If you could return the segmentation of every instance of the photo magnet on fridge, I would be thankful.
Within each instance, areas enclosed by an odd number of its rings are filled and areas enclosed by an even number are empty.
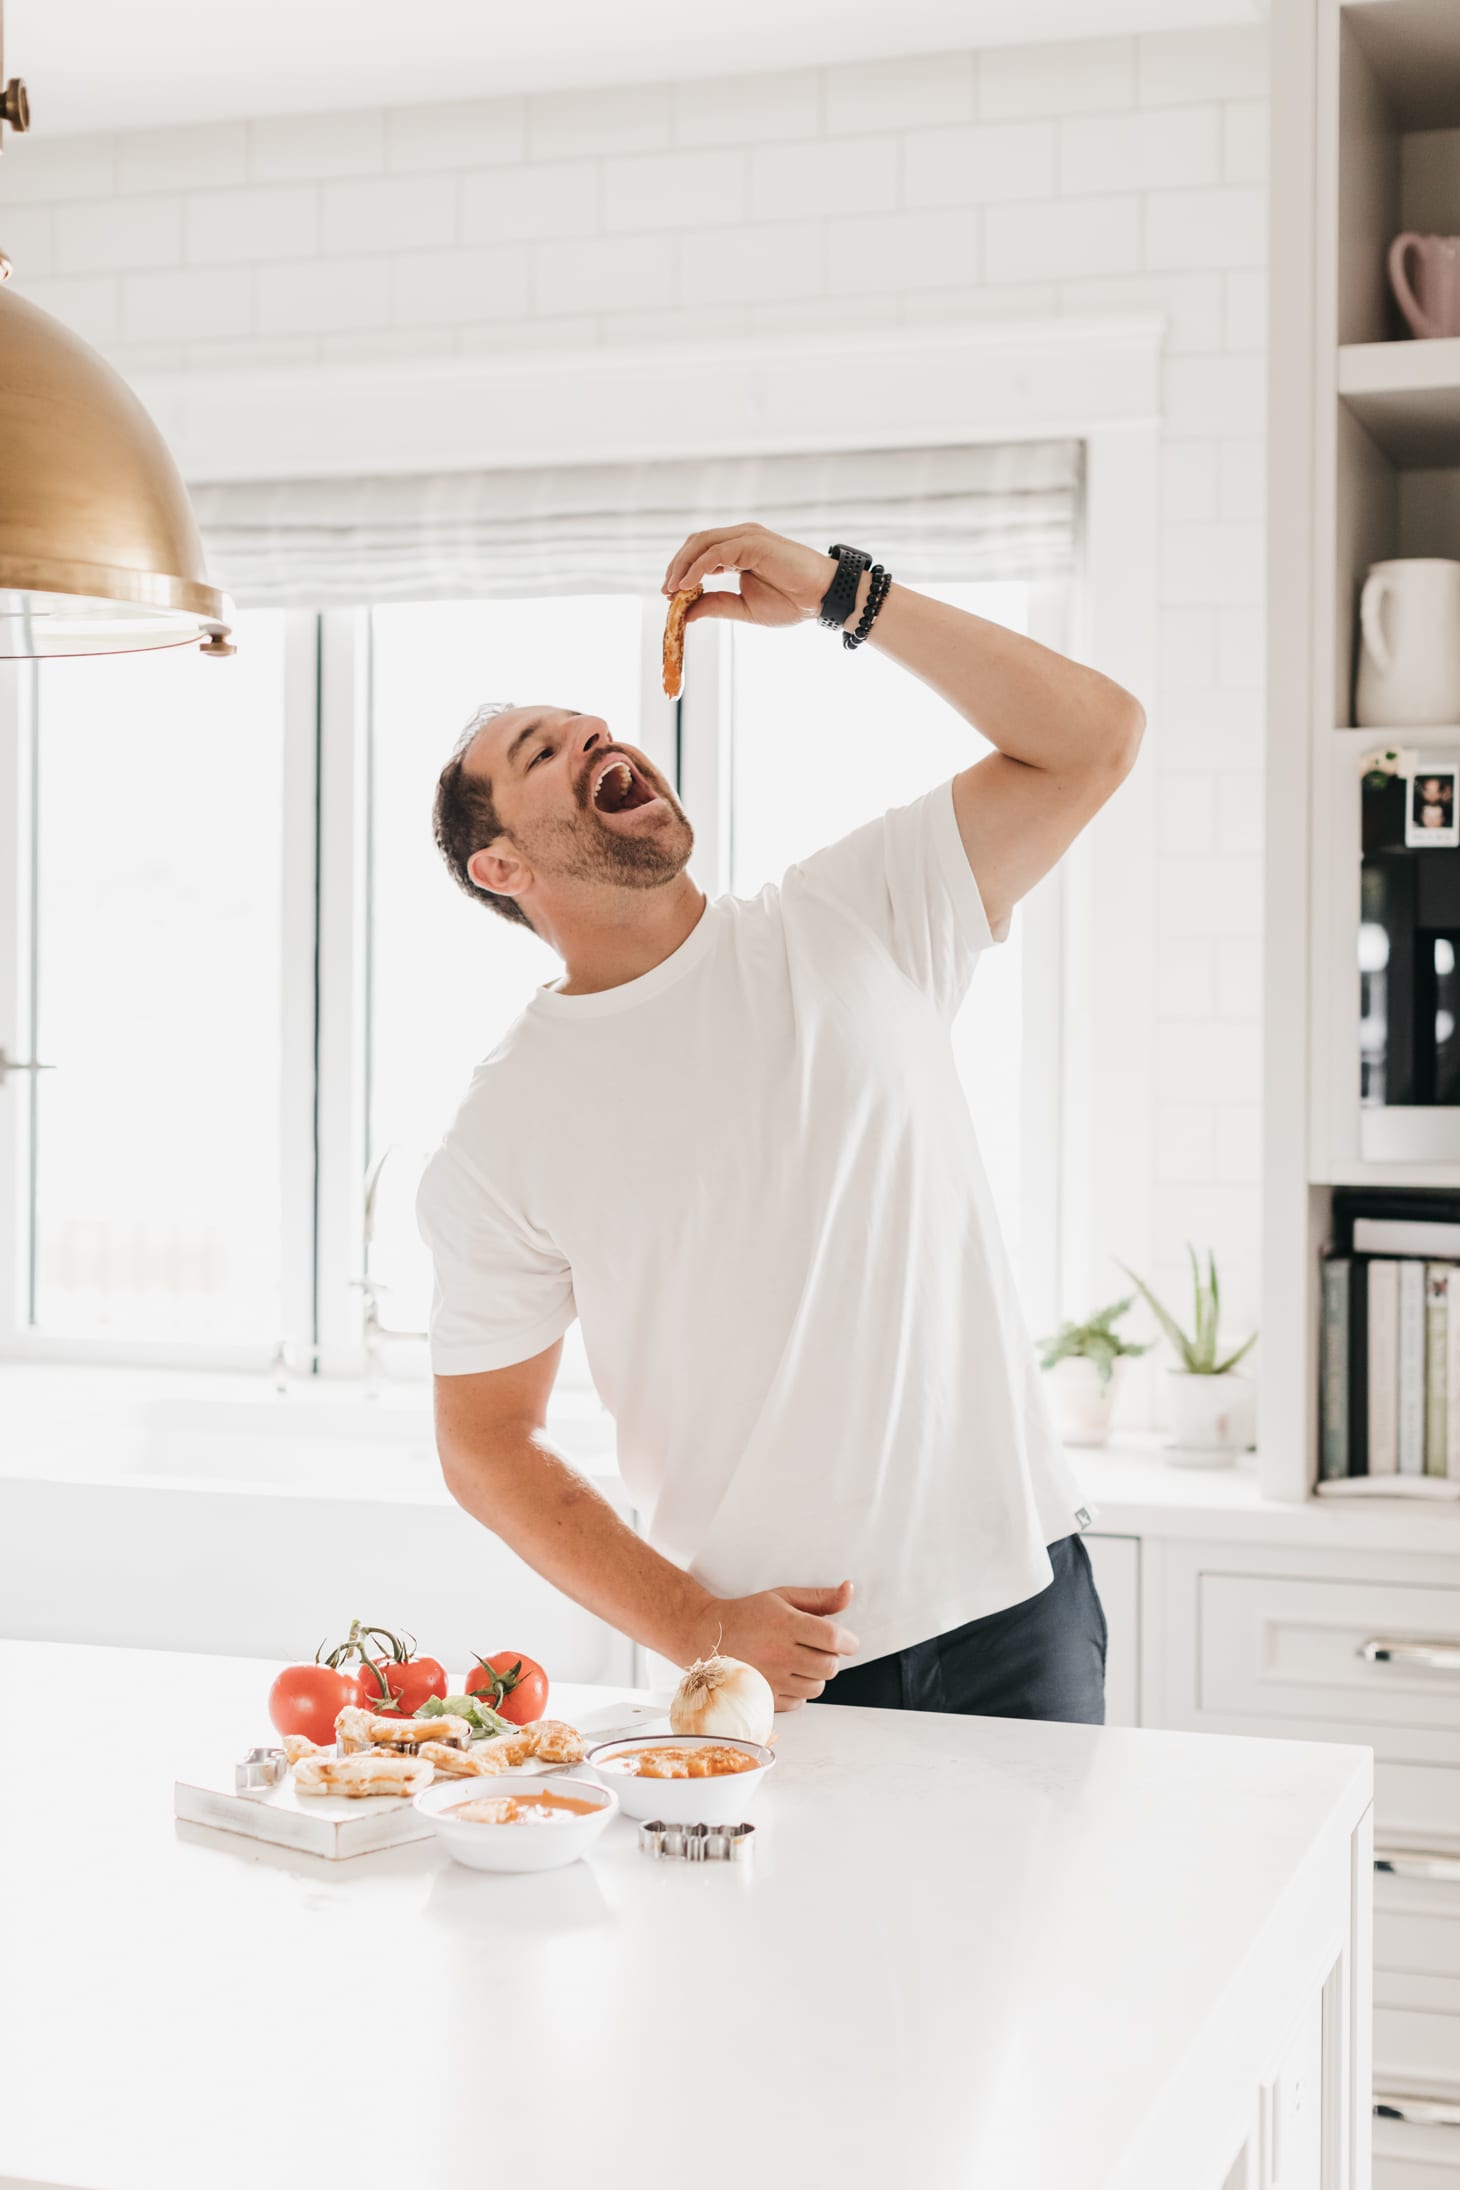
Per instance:
[[[1423,755],[1416,757],[1407,787],[1405,845],[1415,848],[1460,848],[1460,762]]]

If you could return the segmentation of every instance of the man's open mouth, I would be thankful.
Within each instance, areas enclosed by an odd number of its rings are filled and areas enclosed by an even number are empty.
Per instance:
[[[629,812],[653,803],[659,795],[632,764],[624,758],[614,757],[602,768],[593,780],[591,792],[592,803],[596,810],[605,814]]]

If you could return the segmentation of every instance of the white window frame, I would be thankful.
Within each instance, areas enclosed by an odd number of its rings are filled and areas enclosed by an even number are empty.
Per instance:
[[[138,386],[192,481],[375,473],[1075,437],[1086,445],[1085,559],[1070,650],[1144,695],[1154,690],[1161,319],[1147,315],[616,352],[154,376]],[[367,1021],[369,615],[364,610],[291,615],[289,628],[283,1000],[286,1028],[284,1351],[293,1367],[353,1378],[366,1367],[363,1308]],[[1063,1159],[1029,1212],[1050,1242],[1056,1299],[1028,1304],[1041,1324],[1065,1303],[1084,1312],[1109,1279],[1108,1254],[1148,1267],[1153,1243],[1150,1151],[1154,1143],[1155,844],[1154,769],[1148,756],[1052,882],[1027,902],[1031,963],[1060,964],[1060,979],[1026,992],[1025,1076],[1034,1146],[1059,1117]],[[21,1269],[25,1075],[0,1088],[0,1358],[169,1362],[180,1367],[265,1368],[258,1349],[103,1344],[44,1336],[25,1327]],[[0,1038],[13,1058],[28,1056],[29,970],[21,960],[30,885],[28,673],[22,668],[0,681],[0,982]],[[653,757],[679,761],[682,790],[698,821],[702,878],[712,888],[728,874],[729,742],[715,725],[717,680],[700,673],[695,692],[707,729],[675,723],[670,708],[645,716]],[[657,688],[657,650],[646,630],[646,694]],[[320,963],[317,1024],[307,941],[312,934]]]

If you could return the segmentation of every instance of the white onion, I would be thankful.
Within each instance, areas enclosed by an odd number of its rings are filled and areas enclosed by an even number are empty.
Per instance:
[[[670,1707],[670,1723],[674,1733],[747,1739],[765,1745],[771,1738],[775,1709],[774,1691],[758,1669],[742,1661],[718,1655],[694,1663],[683,1676]]]

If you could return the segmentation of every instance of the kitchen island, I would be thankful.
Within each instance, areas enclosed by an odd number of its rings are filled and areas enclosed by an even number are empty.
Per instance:
[[[176,1772],[270,1738],[264,1704],[273,1668],[256,1661],[3,1642],[0,1675],[18,1723],[51,1699],[86,1724],[79,1769],[61,1765],[62,1737],[7,1743],[0,1810],[0,2190],[234,2190],[348,2183],[352,2190],[479,2190],[496,2183],[773,2190],[820,2181],[867,2190],[1366,2190],[1370,1752],[1361,1748],[814,1708],[778,1720],[778,1764],[755,1807],[756,1853],[750,1865],[685,1867],[640,1856],[633,1826],[615,1820],[587,1861],[540,1876],[499,1877],[456,1868],[433,1840],[335,1864],[172,1819]],[[569,1719],[635,1692],[561,1688],[551,1708]]]

